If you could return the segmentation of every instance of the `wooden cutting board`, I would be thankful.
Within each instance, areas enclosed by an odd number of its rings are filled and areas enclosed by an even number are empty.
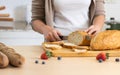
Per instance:
[[[102,51],[97,51],[89,50],[83,53],[80,52],[76,52],[70,49],[64,48],[59,49],[57,50],[53,50],[45,48],[43,48],[46,52],[46,50],[52,52],[52,55],[55,57],[61,56],[64,57],[95,57],[101,52],[109,53],[109,56],[112,57],[120,57],[120,49],[113,50],[109,50],[105,51],[106,50]]]
[[[103,52],[108,53],[110,57],[120,57],[120,49],[110,50],[105,50],[99,51],[91,50],[89,46],[77,46],[77,48],[76,47],[71,49],[72,48],[65,47],[64,45],[67,41],[62,42],[62,41],[58,42],[45,42],[42,44],[42,48],[46,51],[48,51],[52,52],[52,56],[56,57],[60,56],[65,57],[96,57],[99,53]],[[56,49],[51,48],[53,49],[46,47],[46,44],[50,46],[50,45],[54,45],[53,47],[57,47],[55,45],[57,44],[59,46],[61,46],[61,48],[54,48]],[[82,50],[86,50],[87,51],[80,52],[78,52]],[[77,51],[75,50],[77,49]]]

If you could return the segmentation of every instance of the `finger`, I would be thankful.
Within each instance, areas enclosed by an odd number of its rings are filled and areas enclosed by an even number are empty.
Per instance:
[[[63,36],[60,31],[57,30],[57,33],[60,39],[61,40],[62,40],[60,36]]]
[[[83,31],[87,32],[89,31],[89,28]]]
[[[95,34],[96,32],[97,31],[93,29],[89,31],[88,34],[91,35]]]
[[[52,42],[57,40],[55,39],[53,33],[49,33],[50,41]]]
[[[90,27],[84,31],[88,33],[90,31],[91,31],[92,28],[93,30],[93,26]]]
[[[98,32],[95,32],[91,35],[95,36],[97,33]]]
[[[50,42],[49,36],[44,36],[46,42]]]
[[[52,32],[54,33],[54,38],[58,41],[60,41],[61,40],[57,32],[56,31]]]
[[[93,35],[95,36],[96,35],[100,32],[98,31],[96,31]]]
[[[85,31],[87,33],[88,33],[93,29],[91,28],[90,28]]]

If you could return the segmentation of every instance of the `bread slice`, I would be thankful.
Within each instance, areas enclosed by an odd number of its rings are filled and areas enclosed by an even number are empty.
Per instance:
[[[109,50],[116,49],[120,48],[120,31],[118,30],[106,30],[108,31],[104,31],[99,33],[94,37],[92,39],[90,45],[93,51],[94,50]]]
[[[90,50],[90,47],[88,46],[77,46],[76,49],[83,49]]]
[[[64,41],[57,41],[55,42],[45,42],[48,44],[52,44],[59,45],[63,45]]]
[[[51,43],[53,42],[49,43],[51,42],[45,42],[47,43],[43,43],[42,47],[45,49],[48,48],[46,49],[57,50],[62,48],[62,46],[57,43]]]
[[[85,49],[73,49],[74,52],[81,53],[86,53],[88,51]]]
[[[47,50],[45,49],[53,50],[57,50],[68,49],[73,51],[78,50],[87,50],[91,49],[87,46],[79,46],[72,43],[69,43],[67,40],[66,42],[62,41],[58,41],[56,42],[44,42],[42,45],[43,49]]]
[[[60,45],[50,44],[45,44],[45,47],[49,49],[56,50],[57,49],[61,49],[62,47]]]
[[[77,45],[70,43],[63,43],[63,47],[66,48],[73,49],[71,48],[76,48],[77,46]]]
[[[75,45],[88,46],[90,45],[91,38],[86,32],[82,31],[74,31],[76,32],[71,32],[73,33],[69,34],[68,38],[68,42],[75,44]]]

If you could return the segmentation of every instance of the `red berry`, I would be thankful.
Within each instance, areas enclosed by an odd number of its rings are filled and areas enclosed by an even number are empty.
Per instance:
[[[47,57],[46,53],[45,51],[42,55],[41,53],[41,59],[47,60],[48,59],[48,55]]]
[[[99,53],[96,57],[97,60],[102,59],[104,61],[105,61],[107,57],[106,58],[106,53],[100,52],[102,53]]]

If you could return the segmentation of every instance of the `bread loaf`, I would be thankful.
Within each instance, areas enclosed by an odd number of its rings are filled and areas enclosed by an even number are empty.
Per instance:
[[[23,65],[24,61],[25,61],[24,57],[17,53],[15,51],[13,48],[10,48],[5,45],[2,43],[0,43],[0,52],[4,53],[8,58],[9,59],[9,63],[13,66],[18,67],[22,65]]]
[[[106,30],[108,31],[104,31],[99,33],[94,37],[92,39],[90,45],[93,50],[110,50],[120,48],[120,31],[116,30]]]
[[[8,57],[4,54],[1,52],[0,53],[0,68],[4,68],[8,66],[9,62]]]
[[[78,45],[81,46],[79,45],[84,46],[89,46],[90,44],[91,37],[85,32],[83,31],[74,31],[76,32],[72,32],[68,37],[68,42],[72,43],[76,45]]]

